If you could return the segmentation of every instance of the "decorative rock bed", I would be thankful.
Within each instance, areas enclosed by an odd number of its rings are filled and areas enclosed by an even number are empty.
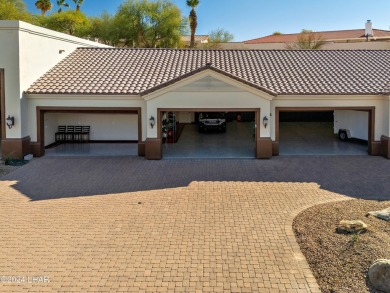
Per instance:
[[[386,293],[390,293],[390,260],[386,259],[379,259],[374,262],[369,269],[368,274],[369,279],[374,288],[378,290],[382,291]]]
[[[367,229],[367,224],[359,220],[341,220],[336,230],[338,233],[351,234],[362,233],[366,231]]]
[[[390,221],[390,207],[382,210],[376,211],[374,211],[368,212],[367,216],[371,215],[383,220],[388,221]]]

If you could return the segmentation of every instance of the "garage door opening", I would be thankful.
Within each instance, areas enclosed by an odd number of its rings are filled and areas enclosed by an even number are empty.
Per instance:
[[[345,110],[339,110],[298,111],[279,111],[279,155],[368,155],[369,126],[369,111]]]
[[[167,159],[182,158],[255,158],[255,128],[256,112],[252,111],[244,111],[240,112],[234,111],[200,110],[198,111],[167,111],[161,112],[162,126],[163,158]]]
[[[60,110],[40,111],[41,121],[39,134],[41,143],[44,147],[44,152],[46,156],[134,156],[138,155],[138,143],[140,140],[140,121],[138,110],[95,110]]]

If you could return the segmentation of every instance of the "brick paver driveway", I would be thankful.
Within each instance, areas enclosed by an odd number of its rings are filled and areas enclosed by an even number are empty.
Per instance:
[[[345,199],[351,197],[376,198],[389,198],[390,182],[388,173],[390,161],[377,157],[277,157],[270,160],[194,160],[148,161],[138,158],[46,158],[38,159],[2,178],[0,182],[0,276],[25,276],[25,279],[15,279],[16,283],[9,284],[7,278],[0,279],[0,290],[6,292],[27,290],[40,292],[47,291],[81,292],[94,291],[156,292],[317,292],[318,287],[295,241],[291,226],[293,217],[302,209],[321,202]]]

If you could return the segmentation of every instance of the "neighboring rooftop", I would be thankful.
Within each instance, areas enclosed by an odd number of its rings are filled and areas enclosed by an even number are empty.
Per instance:
[[[195,35],[195,43],[203,44],[204,43],[208,43],[209,39],[209,35]],[[181,37],[182,41],[186,43],[190,43],[191,39],[191,37],[190,35],[186,35]]]
[[[363,94],[362,95],[387,93],[390,80],[390,50],[347,50],[343,51],[321,50],[214,50],[156,49],[79,48],[53,68],[37,81],[26,92],[30,94],[97,94],[116,95],[120,94],[131,95],[145,94],[205,69],[211,69],[243,82],[254,87],[273,94],[299,95],[318,94],[341,95]]]
[[[318,32],[304,31],[300,33],[290,34],[275,34],[267,36],[246,41],[244,41],[244,44],[255,44],[278,43],[292,43],[298,41],[298,37],[304,33],[309,33],[313,34],[317,39],[321,39],[327,42],[356,42],[378,40],[390,40],[390,31],[384,30],[373,29],[371,20],[367,20],[364,29],[345,30],[331,31],[322,31]]]
[[[314,32],[315,36],[321,38],[326,41],[354,40],[358,39],[365,40],[365,29],[357,29],[355,30],[350,30],[330,31]],[[283,43],[296,42],[298,37],[301,33],[296,33],[294,34],[281,34],[271,35],[255,39],[244,41],[245,44],[272,43]],[[373,29],[373,34],[372,38],[377,39],[390,39],[390,31],[383,30]]]

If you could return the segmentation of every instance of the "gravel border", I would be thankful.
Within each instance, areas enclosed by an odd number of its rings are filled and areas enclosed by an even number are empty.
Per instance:
[[[16,170],[22,166],[5,165],[3,160],[0,160],[0,178],[15,170]]]
[[[319,285],[321,292],[377,292],[369,283],[366,276],[369,266],[378,258],[390,258],[390,223],[371,216],[366,217],[367,211],[379,210],[390,206],[390,200],[385,201],[354,199],[349,200],[322,204],[309,208],[293,219],[293,229],[298,243]],[[335,232],[338,223],[343,219],[352,220],[361,220],[368,224],[368,232],[358,235],[349,235],[339,234]]]

